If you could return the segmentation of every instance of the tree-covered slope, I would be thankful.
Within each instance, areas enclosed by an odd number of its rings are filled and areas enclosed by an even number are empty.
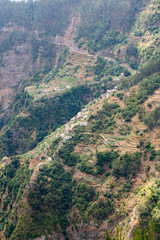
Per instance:
[[[118,234],[132,240],[131,232],[135,229],[135,239],[141,239],[141,233],[154,235],[158,240],[159,208],[158,204],[159,194],[159,123],[160,119],[159,110],[159,95],[160,79],[159,72],[153,72],[149,75],[145,76],[145,69],[141,69],[142,78],[139,85],[134,86],[126,92],[122,90],[120,92],[108,93],[90,103],[70,121],[48,136],[31,151],[23,155],[10,158],[3,158],[1,162],[2,169],[1,180],[1,215],[1,234],[7,239],[34,239],[38,237],[50,235],[49,239],[81,239],[85,236],[89,239],[107,239],[106,230],[113,237]],[[150,201],[151,213],[143,202],[145,198]],[[119,222],[123,222],[119,229],[119,233],[115,233]],[[138,214],[134,211],[139,201],[143,203],[137,207]],[[151,228],[147,227],[153,220],[153,224]],[[136,227],[142,222],[140,229]],[[23,182],[16,180],[23,178]],[[150,189],[151,184],[155,185]]]
[[[42,1],[44,0],[36,1],[19,1],[1,0],[0,5],[1,24],[0,26],[2,27],[8,24],[16,25],[24,27],[26,29],[31,30],[36,29],[41,31],[42,32],[51,34],[56,35],[57,33],[61,33],[62,34],[66,27],[69,23],[70,14],[71,14],[74,7],[78,5],[79,1],[71,0],[59,0],[61,1],[55,0],[50,0]]]
[[[130,34],[128,35],[127,42],[118,47],[115,51],[116,56],[122,60],[128,62],[132,68],[136,67],[137,64],[140,63],[142,64],[146,62],[151,58],[154,56],[159,56],[159,49],[160,39],[159,34],[160,28],[159,30],[160,22],[160,5],[159,1],[153,0],[151,0],[147,5],[136,18],[136,21],[131,30]]]
[[[0,0],[0,179],[0,239],[7,240],[60,240],[92,240],[105,239],[123,240],[160,240],[159,224],[160,220],[160,186],[159,182],[160,172],[160,64],[159,49],[159,0],[118,0],[91,0],[84,1],[66,0],[47,0],[14,2],[6,0]]]
[[[79,112],[82,106],[85,105],[115,84],[111,82],[109,78],[108,78],[101,82],[97,78],[97,74],[95,74],[95,70],[98,66],[98,62],[88,57],[79,56],[71,54],[67,48],[64,48],[62,52],[59,56],[57,65],[50,71],[39,70],[30,78],[25,79],[17,88],[16,96],[8,111],[2,111],[2,116],[0,120],[0,127],[1,131],[0,136],[1,148],[0,146],[1,157],[24,153],[33,148],[48,134],[67,122]],[[117,64],[118,74],[119,75],[124,68]],[[84,67],[81,62],[85,60],[86,61]],[[113,77],[117,73],[112,73]],[[111,69],[110,63],[109,65]]]
[[[114,47],[116,45],[123,42],[127,38],[127,34],[131,29],[135,21],[137,12],[141,9],[140,8],[145,5],[145,1],[134,0],[130,1],[106,1],[103,0],[99,1],[88,1],[83,4],[81,10],[81,22],[78,28],[78,32],[76,40],[83,38],[87,41],[89,51],[96,51]]]
[[[147,61],[153,56],[159,55],[159,44],[160,40],[159,35],[160,14],[159,7],[159,1],[154,0],[150,1],[105,1],[88,1],[82,4],[80,12],[81,19],[80,24],[77,25],[77,30],[75,38],[75,42],[79,48],[87,49],[91,52],[99,52],[105,56],[109,55],[114,57],[122,62],[128,63],[132,69],[137,69],[139,64]]]
[[[59,34],[63,34],[70,22],[75,10],[79,3],[78,1],[17,1],[1,0],[0,3],[0,107],[0,115],[2,110],[6,110],[12,102],[16,92],[15,88],[26,78],[33,75],[36,72],[40,70],[46,73],[52,69],[56,62],[57,55],[59,55],[58,48],[54,43],[52,37],[59,33]]]

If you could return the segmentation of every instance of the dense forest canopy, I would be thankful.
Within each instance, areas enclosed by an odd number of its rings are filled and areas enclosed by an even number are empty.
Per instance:
[[[44,0],[46,1],[41,0],[37,1],[29,0],[26,2],[23,1],[19,2],[12,2],[9,0],[0,0],[0,28],[1,28],[5,25],[10,23],[13,24],[27,28],[29,30],[36,29],[44,31],[48,33],[52,33],[54,35],[58,34],[56,33],[62,34],[67,24],[68,24],[69,16],[71,12],[74,7],[80,1],[70,0]]]
[[[109,1],[102,0],[98,1],[92,0],[88,0],[81,6],[81,23],[78,30],[78,34],[76,40],[77,40],[83,37],[88,41],[88,46],[89,50],[97,51],[106,48],[122,42],[125,38],[125,33],[130,30],[135,20],[135,16],[140,7],[144,4],[144,0],[133,0],[129,1],[125,0],[107,0]]]
[[[143,240],[160,239],[160,152],[159,148],[160,130],[160,41],[159,30],[160,0],[0,0],[0,179],[0,240],[57,239],[67,240],[84,239],[123,240],[121,239]]]

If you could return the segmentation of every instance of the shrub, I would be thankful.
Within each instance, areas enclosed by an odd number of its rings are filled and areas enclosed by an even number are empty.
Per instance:
[[[76,205],[76,206],[79,211],[82,216],[83,214],[86,210],[90,204],[93,199],[95,195],[95,194],[94,190],[92,186],[87,186],[86,184],[82,183],[80,184],[76,187],[75,194],[73,200],[73,204]]]
[[[127,153],[122,156],[121,157],[114,160],[112,164],[112,172],[117,178],[121,176],[125,177],[129,177],[130,175],[134,176],[138,170],[140,166],[141,162],[141,152],[137,152],[132,155],[130,155]]]
[[[73,185],[72,180],[70,173],[64,171],[63,167],[59,162],[54,162],[49,166],[45,166],[41,168],[36,181],[30,188],[27,197],[28,202],[32,210],[31,217],[32,221],[29,225],[27,232],[33,233],[32,224],[36,228],[40,229],[41,234],[44,234],[44,229],[48,232],[48,220],[50,223],[49,227],[51,231],[57,230],[57,225],[61,226],[61,230],[65,232],[65,229],[68,225],[68,221],[66,217],[67,211],[71,206],[72,202],[72,197],[73,193],[72,189]]]
[[[87,161],[83,161],[78,167],[79,168],[81,172],[85,172],[87,174],[94,174],[93,166],[90,165]]]
[[[92,215],[93,218],[97,221],[101,221],[107,218],[107,216],[114,210],[113,203],[109,200],[105,200],[101,199],[96,203],[92,204],[88,211],[88,215]]]
[[[124,94],[125,93],[118,93],[116,94],[119,99],[122,100],[123,100]]]
[[[97,168],[97,174],[102,174],[104,173],[103,166],[104,164],[108,164],[106,165],[111,168],[112,165],[112,161],[118,157],[119,157],[119,156],[118,152],[114,151],[116,152],[104,151],[106,152],[97,152],[96,157],[97,155],[97,160],[96,164]]]

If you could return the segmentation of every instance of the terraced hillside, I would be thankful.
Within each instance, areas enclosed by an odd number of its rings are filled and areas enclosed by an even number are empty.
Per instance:
[[[160,234],[160,98],[159,18],[159,0],[126,0],[120,1],[92,0],[45,0],[21,2],[11,2],[7,0],[1,0],[0,6],[0,137],[0,239],[8,240],[85,240],[160,240]]]
[[[88,239],[106,239],[106,229],[112,236],[116,236],[118,225],[122,236],[128,239],[132,239],[133,231],[141,220],[140,216],[137,212],[144,200],[150,196],[151,188],[150,188],[159,177],[159,149],[160,145],[159,136],[159,107],[160,101],[159,88],[160,80],[159,75],[154,75],[143,79],[140,84],[134,86],[127,91],[109,90],[97,99],[92,101],[67,123],[45,138],[36,148],[25,154],[10,158],[4,158],[1,160],[2,170],[5,174],[1,175],[1,181],[4,182],[4,176],[10,176],[7,181],[8,188],[5,191],[5,185],[1,188],[2,200],[2,207],[1,209],[3,218],[1,226],[5,227],[1,232],[3,238],[4,234],[11,239],[33,239],[47,235],[50,235],[49,239],[84,239],[84,235]],[[152,126],[147,122],[148,114],[156,114],[156,121]],[[147,91],[145,98],[143,94],[144,86]],[[14,170],[11,174],[9,168]],[[148,227],[144,223],[143,228]],[[158,234],[157,229],[154,234]]]

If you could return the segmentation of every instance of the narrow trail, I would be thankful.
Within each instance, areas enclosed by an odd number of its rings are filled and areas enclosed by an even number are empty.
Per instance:
[[[53,40],[55,44],[59,45],[64,45],[66,46],[73,52],[84,55],[90,57],[94,58],[95,59],[99,56],[100,56],[105,59],[109,61],[111,61],[115,62],[117,61],[113,58],[112,58],[105,56],[105,53],[99,52],[95,53],[97,54],[92,54],[88,53],[88,51],[83,49],[79,49],[76,45],[74,41],[74,38],[76,34],[77,28],[77,26],[80,22],[80,14],[76,14],[78,15],[73,17],[69,26],[67,30],[65,31],[64,36],[57,35]]]
[[[62,36],[57,35],[54,39],[54,43],[60,46],[60,45],[64,45],[68,47],[72,52],[76,52],[76,53],[84,55],[89,57],[93,57],[95,59],[99,56],[100,56],[105,59],[109,61],[111,61],[115,62],[117,61],[113,58],[111,58],[103,56],[103,54],[99,52],[98,53],[93,55],[94,54],[89,54],[87,50],[81,49],[78,48],[75,44],[73,40],[69,40]]]

